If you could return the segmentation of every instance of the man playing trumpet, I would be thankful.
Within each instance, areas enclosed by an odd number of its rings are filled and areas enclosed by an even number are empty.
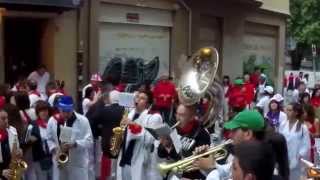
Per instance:
[[[158,154],[160,158],[163,158],[176,161],[188,156],[192,155],[192,153],[197,146],[208,145],[210,144],[210,136],[208,132],[202,127],[200,123],[196,118],[196,111],[195,106],[188,106],[180,104],[177,109],[176,114],[176,118],[179,123],[178,128],[177,126],[177,131],[181,138],[182,147],[181,152],[176,152],[172,142],[166,137],[161,138],[160,143],[158,150]],[[201,172],[197,170],[198,171],[184,172],[182,175],[183,178],[192,179],[205,179],[205,176]]]

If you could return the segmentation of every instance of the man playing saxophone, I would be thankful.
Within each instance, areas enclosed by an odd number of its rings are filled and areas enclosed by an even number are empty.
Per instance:
[[[93,139],[91,129],[87,118],[75,112],[72,97],[68,96],[63,96],[59,98],[58,103],[59,110],[60,112],[58,117],[55,116],[50,118],[48,124],[48,144],[50,152],[52,152],[53,156],[53,180],[68,180],[75,179],[88,180],[88,150],[93,143]],[[69,161],[61,168],[58,167],[58,163],[56,158],[62,153],[60,152],[68,154]]]
[[[190,156],[196,147],[204,145],[210,145],[210,136],[208,132],[201,126],[200,122],[197,121],[196,116],[196,111],[195,106],[188,106],[180,104],[177,109],[176,114],[176,118],[179,123],[177,130],[178,134],[181,136],[180,141],[181,139],[182,147],[181,152],[176,152],[176,151],[169,139],[164,137],[160,139],[160,144],[158,148],[158,153],[159,157],[164,159],[176,161],[186,157]],[[186,172],[182,173],[182,178],[189,179],[205,179],[205,176],[201,172],[197,170],[198,171]]]
[[[1,174],[0,175],[0,179],[4,179],[5,180],[14,178],[15,174],[13,169],[11,169],[10,164],[12,164],[12,161],[17,159],[21,159],[22,155],[22,152],[19,147],[18,138],[16,129],[8,124],[8,115],[6,111],[2,109],[0,109],[0,159],[0,170]]]
[[[144,128],[152,128],[154,129],[163,126],[163,121],[160,114],[156,112],[152,112],[153,96],[151,90],[142,90],[138,92],[135,102],[135,108],[128,113],[128,118],[121,122],[122,125],[126,126],[123,143],[121,149],[118,159],[117,172],[117,180],[145,180],[149,179],[156,180],[161,180],[162,178],[156,168],[157,162],[155,149],[157,148],[156,139]]]

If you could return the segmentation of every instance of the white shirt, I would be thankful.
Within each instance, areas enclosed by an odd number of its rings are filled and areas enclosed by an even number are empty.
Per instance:
[[[269,110],[270,97],[268,96],[263,96],[257,104],[256,106],[262,109],[263,109],[264,116],[266,116],[266,114]]]
[[[85,98],[82,102],[82,106],[83,114],[84,116],[88,111],[91,105],[91,100],[89,98]]]
[[[86,85],[82,90],[82,98],[85,98],[85,93],[87,88],[92,87],[92,85],[90,84]]]
[[[29,94],[30,106],[31,108],[35,108],[36,103],[40,100],[41,100],[41,97],[37,96],[39,95],[33,94]]]
[[[39,75],[37,71],[32,72],[28,77],[28,80],[33,80],[37,82],[37,87],[38,87],[37,89],[43,97],[45,100],[47,96],[46,93],[46,86],[48,83],[50,79],[50,74],[47,72],[46,72],[41,76]]]
[[[309,151],[311,146],[310,143],[310,137],[309,132],[305,124],[301,124],[301,128],[297,131],[296,128],[297,130],[298,121],[295,122],[293,126],[289,130],[289,121],[286,121],[281,124],[279,128],[279,132],[284,135],[285,139],[286,139],[288,150],[289,165],[290,171],[290,180],[295,180],[299,178],[293,176],[298,173],[302,170],[303,166],[300,161],[300,158],[309,159]]]

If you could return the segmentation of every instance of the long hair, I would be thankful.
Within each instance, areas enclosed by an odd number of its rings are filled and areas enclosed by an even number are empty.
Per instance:
[[[299,131],[301,129],[302,125],[304,122],[303,118],[302,117],[303,113],[303,109],[301,104],[297,103],[292,103],[290,104],[293,108],[293,110],[296,114],[296,118],[298,121],[298,123],[296,127],[296,131]]]
[[[312,97],[316,97],[315,96],[318,90],[320,90],[320,88],[316,88],[313,90]]]
[[[315,111],[313,107],[314,106],[312,106],[308,104],[304,104],[303,107],[303,113],[304,111],[307,115],[306,119],[304,120],[311,121],[309,122],[313,124],[315,119]]]

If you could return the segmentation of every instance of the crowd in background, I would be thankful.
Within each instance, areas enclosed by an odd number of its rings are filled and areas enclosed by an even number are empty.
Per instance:
[[[10,149],[12,143],[6,129],[10,128],[19,140],[19,145],[22,150],[21,156],[29,165],[24,175],[25,180],[66,179],[76,178],[81,179],[115,179],[124,180],[157,179],[161,180],[171,177],[161,175],[156,167],[159,162],[172,162],[189,156],[198,151],[203,151],[196,148],[212,144],[212,133],[224,140],[230,138],[236,141],[244,142],[248,139],[260,139],[256,132],[262,131],[269,135],[263,141],[279,141],[278,146],[273,142],[273,151],[277,151],[273,162],[269,162],[271,170],[283,180],[295,180],[305,176],[305,168],[301,162],[301,158],[317,163],[316,142],[320,134],[319,118],[320,114],[320,87],[316,85],[312,90],[306,87],[308,77],[300,73],[298,77],[289,77],[284,83],[286,92],[290,91],[289,96],[276,93],[274,87],[268,83],[268,78],[259,67],[251,74],[247,73],[232,80],[228,76],[224,76],[221,82],[225,96],[222,102],[213,102],[209,97],[203,97],[197,105],[187,106],[179,103],[177,87],[169,76],[161,76],[156,82],[140,84],[134,89],[130,88],[130,92],[135,95],[135,107],[129,109],[129,114],[124,118],[126,108],[119,105],[119,94],[128,90],[127,85],[119,82],[105,82],[99,74],[93,74],[88,85],[83,88],[82,94],[80,114],[75,112],[76,105],[74,100],[64,89],[64,81],[50,81],[50,76],[45,67],[41,65],[36,71],[31,73],[28,78],[19,80],[12,88],[7,85],[0,85],[0,119],[3,118],[4,125],[0,127],[0,139],[2,152],[0,160],[0,167],[2,178],[10,177],[11,172],[8,166],[11,160]],[[183,145],[181,152],[175,152],[172,141],[166,137],[155,139],[144,127],[156,128],[166,124],[172,127],[177,121],[181,123],[176,127]],[[194,163],[196,171],[185,173],[179,176],[186,179],[222,179],[223,170],[217,174],[216,168],[209,168],[211,163],[206,159],[201,159]],[[222,122],[214,124],[215,127],[202,127],[203,115],[211,108],[210,103],[219,103],[223,108],[224,117]],[[119,155],[115,156],[110,152],[110,143],[114,128],[122,124],[127,126],[124,143],[121,147]],[[247,157],[243,148],[257,149],[261,154],[256,156],[269,156],[270,152],[262,150],[258,143],[238,143],[242,146],[236,146],[234,156],[239,160]],[[60,152],[69,152],[69,162],[66,168],[61,168],[56,159]],[[67,132],[70,128],[72,142],[62,142],[61,134]],[[228,166],[225,174],[230,177],[231,166]],[[258,152],[250,151],[250,156]],[[233,121],[239,121],[236,127]],[[257,172],[256,176],[263,176]],[[250,131],[254,134],[245,134]],[[223,164],[229,165],[226,160]],[[240,137],[239,129],[242,129]],[[2,144],[8,144],[7,148]]]

